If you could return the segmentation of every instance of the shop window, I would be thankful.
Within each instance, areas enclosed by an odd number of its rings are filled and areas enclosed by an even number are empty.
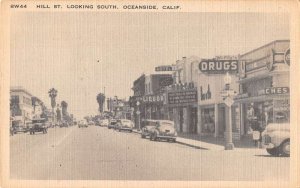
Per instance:
[[[215,115],[214,108],[210,108],[206,109],[203,109],[201,113],[201,117],[202,123],[201,122],[202,128],[202,132],[205,133],[214,133],[215,131],[215,123],[214,118],[215,120]]]

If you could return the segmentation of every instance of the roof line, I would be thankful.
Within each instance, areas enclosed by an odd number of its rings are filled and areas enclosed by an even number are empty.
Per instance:
[[[262,46],[252,50],[241,55],[238,56],[241,57],[242,57],[249,54],[259,50],[266,47],[278,42],[290,42],[290,40],[286,39],[284,40],[276,40],[266,44]]]

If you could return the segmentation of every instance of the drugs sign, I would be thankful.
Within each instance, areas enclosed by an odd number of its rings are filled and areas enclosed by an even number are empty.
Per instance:
[[[238,69],[238,61],[236,60],[221,60],[212,59],[208,60],[202,60],[199,64],[199,68],[201,72],[215,74],[223,74],[228,72],[231,73],[237,73]]]

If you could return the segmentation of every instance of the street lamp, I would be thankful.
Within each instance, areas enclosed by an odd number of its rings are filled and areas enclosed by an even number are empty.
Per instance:
[[[221,92],[221,96],[224,97],[224,101],[227,106],[228,106],[228,111],[229,121],[230,122],[226,123],[225,140],[225,150],[232,150],[234,149],[234,145],[232,139],[232,114],[231,107],[234,102],[233,97],[235,94],[235,93],[230,87],[231,81],[231,77],[228,72],[224,78],[225,87],[223,91]]]

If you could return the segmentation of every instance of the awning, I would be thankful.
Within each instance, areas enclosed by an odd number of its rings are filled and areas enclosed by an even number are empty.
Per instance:
[[[277,100],[284,99],[289,99],[290,97],[290,95],[288,94],[284,94],[280,95],[265,95],[250,97],[238,99],[233,100],[236,102],[243,103],[259,102],[260,101],[272,100],[277,99]]]

